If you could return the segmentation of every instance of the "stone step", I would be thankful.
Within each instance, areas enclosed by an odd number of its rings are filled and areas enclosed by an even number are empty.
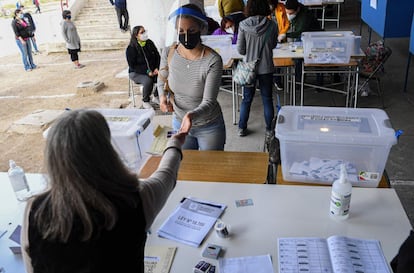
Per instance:
[[[119,30],[119,28],[118,23],[114,23],[110,22],[106,24],[87,24],[81,25],[83,24],[78,25],[77,23],[77,28],[78,32],[118,32]]]
[[[102,12],[106,12],[110,11],[116,13],[115,8],[112,6],[111,5],[107,6],[102,5],[98,6],[94,6],[86,5],[82,10],[82,12],[95,12],[99,13]]]
[[[91,32],[84,31],[86,32],[79,32],[79,35],[82,43],[87,40],[96,40],[113,39],[128,40],[129,42],[130,36],[129,32],[123,33],[119,30],[120,31],[108,32],[101,32],[97,31]]]
[[[82,40],[81,42],[82,46],[81,50],[84,51],[90,51],[111,50],[115,50],[124,49],[128,46],[129,40],[119,39],[104,39],[102,40]],[[66,44],[62,43],[54,42],[55,43],[50,43],[46,44],[47,50],[48,53],[67,52]]]
[[[117,26],[118,22],[118,21],[116,17],[112,18],[112,16],[110,16],[106,18],[101,18],[97,17],[91,18],[92,17],[81,19],[77,19],[75,20],[75,24],[76,26],[81,25],[98,25],[100,24],[105,25],[109,23],[116,23]]]
[[[94,10],[96,9],[90,11],[86,10],[82,10],[82,12],[81,13],[77,15],[76,20],[88,18],[92,18],[97,16],[101,17],[112,16],[116,17],[117,16],[115,11],[112,8],[110,9],[101,10],[99,9]]]

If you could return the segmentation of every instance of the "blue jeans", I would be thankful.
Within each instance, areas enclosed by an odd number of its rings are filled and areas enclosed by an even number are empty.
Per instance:
[[[21,39],[16,39],[16,43],[19,48],[21,52],[23,65],[24,65],[25,70],[33,69],[37,67],[36,66],[33,62],[30,39],[29,41],[28,39],[24,45],[20,40]]]
[[[224,120],[222,115],[215,120],[204,126],[192,127],[189,132],[187,136],[184,144],[181,149],[202,150],[224,150],[224,147],[226,139],[226,130]],[[181,128],[181,123],[176,117],[174,113],[172,121],[173,128],[176,132]]]
[[[261,95],[264,108],[264,115],[266,127],[267,132],[271,130],[271,126],[272,120],[274,116],[274,111],[272,95],[273,74],[271,73],[269,74],[257,75],[257,79],[259,83],[259,87]],[[241,103],[239,124],[238,127],[242,129],[246,129],[249,117],[251,105],[253,101],[256,89],[255,86],[255,82],[252,86],[246,87],[248,86],[243,87],[243,98]]]
[[[37,40],[33,37],[31,37],[30,40],[32,44],[33,48],[35,52],[39,52],[36,41]]]

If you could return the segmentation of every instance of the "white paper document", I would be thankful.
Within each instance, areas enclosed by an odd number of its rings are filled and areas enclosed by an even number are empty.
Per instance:
[[[226,205],[189,197],[182,200],[180,204],[172,214],[167,218],[158,231],[158,236],[170,239],[196,247],[198,247],[204,239],[212,227],[225,209]]]
[[[273,267],[270,255],[268,253],[267,255],[255,256],[251,256],[231,258],[223,258],[219,259],[219,267],[220,273],[253,273],[251,272],[258,273],[273,273]]]
[[[391,273],[384,255],[379,240],[374,240],[358,239],[341,236],[332,236],[327,239],[321,238],[278,238],[279,267],[279,273],[295,273],[299,272],[316,273],[363,272],[364,273]]]

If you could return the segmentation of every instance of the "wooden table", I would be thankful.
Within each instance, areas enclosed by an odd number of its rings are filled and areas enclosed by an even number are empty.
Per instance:
[[[244,152],[222,151],[209,151],[183,150],[183,158],[178,175],[178,180],[195,181],[225,182],[240,183],[252,183],[263,184],[266,182],[268,166],[268,153],[264,152]],[[156,170],[162,156],[151,156],[143,166],[140,171],[140,178],[147,178]],[[321,184],[284,181],[281,167],[279,164],[275,184],[289,185],[327,186],[325,184]],[[377,188],[391,188],[388,177],[385,171]]]
[[[242,152],[220,151],[209,151],[187,150],[183,150],[183,158],[178,175],[178,180],[197,181],[227,182],[242,183],[257,183],[261,184],[265,183],[267,175],[268,157],[268,153],[260,152]],[[161,158],[160,156],[151,156],[140,170],[140,177],[143,178],[149,177],[157,168]]]

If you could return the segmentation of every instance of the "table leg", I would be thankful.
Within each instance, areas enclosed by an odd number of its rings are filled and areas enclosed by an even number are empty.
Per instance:
[[[305,73],[304,64],[302,64],[301,67],[302,72],[301,75],[301,90],[300,101],[300,105],[303,106],[304,98],[304,83]]]

